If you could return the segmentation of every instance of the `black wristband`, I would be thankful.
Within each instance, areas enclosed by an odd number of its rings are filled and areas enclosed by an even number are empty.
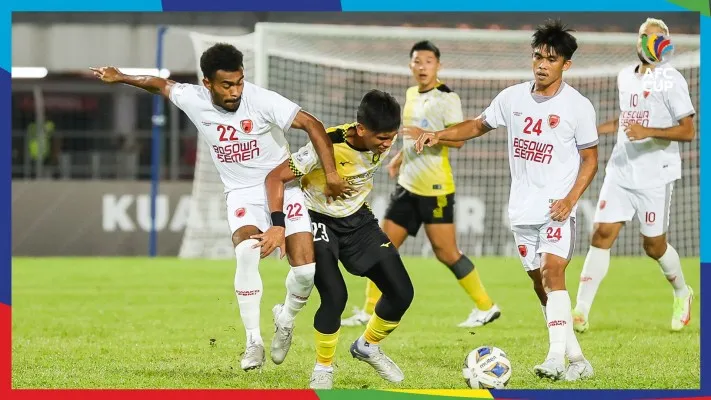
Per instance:
[[[272,226],[276,226],[285,227],[285,214],[282,212],[272,212],[271,214]]]

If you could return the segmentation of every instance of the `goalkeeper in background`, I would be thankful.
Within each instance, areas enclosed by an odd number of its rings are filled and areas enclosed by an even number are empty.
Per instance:
[[[454,223],[455,184],[449,160],[449,148],[460,148],[465,142],[440,141],[439,145],[427,148],[420,155],[415,152],[414,142],[418,137],[411,138],[403,135],[403,148],[388,165],[389,174],[393,178],[399,174],[398,182],[385,216],[382,228],[394,246],[398,249],[409,235],[415,237],[422,224],[437,259],[448,267],[468,295],[473,299],[475,306],[466,320],[458,325],[467,328],[482,326],[500,317],[500,310],[488,295],[471,260],[458,249],[456,241],[456,231]],[[403,126],[415,125],[427,130],[440,130],[463,121],[463,113],[459,96],[437,79],[440,66],[440,51],[431,41],[422,41],[415,44],[410,51],[410,68],[417,84],[407,90],[403,116]],[[373,282],[368,280],[366,285],[366,299],[364,309],[356,309],[354,315],[341,321],[342,326],[357,326],[367,324],[382,293]]]

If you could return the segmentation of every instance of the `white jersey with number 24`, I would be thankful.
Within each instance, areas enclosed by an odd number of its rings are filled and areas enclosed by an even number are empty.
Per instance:
[[[509,161],[512,181],[509,202],[509,218],[511,226],[532,225],[542,224],[550,221],[550,205],[553,200],[563,199],[573,187],[577,177],[581,161],[579,150],[597,145],[596,113],[590,101],[575,89],[564,83],[555,95],[546,98],[533,93],[533,80],[506,88],[497,95],[483,114],[485,123],[491,128],[506,127],[508,132]],[[576,204],[570,216],[575,216]]]

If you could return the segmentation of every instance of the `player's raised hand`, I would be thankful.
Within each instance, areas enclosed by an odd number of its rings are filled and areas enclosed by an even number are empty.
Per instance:
[[[625,126],[625,132],[627,136],[630,141],[638,141],[643,140],[649,137],[648,129],[636,123],[632,123]]]
[[[261,247],[261,258],[264,258],[270,255],[276,248],[280,248],[280,259],[286,255],[285,236],[285,228],[280,226],[271,226],[266,232],[250,236],[250,238],[260,241],[251,248]]]
[[[94,76],[107,83],[113,83],[120,82],[123,75],[117,68],[109,66],[110,67],[91,67],[90,70],[93,71]]]
[[[573,207],[572,203],[569,199],[565,198],[563,199],[553,201],[550,207],[550,215],[552,220],[559,222],[565,221],[570,215]]]

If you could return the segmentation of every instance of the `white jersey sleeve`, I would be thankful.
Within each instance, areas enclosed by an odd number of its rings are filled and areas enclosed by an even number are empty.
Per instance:
[[[300,176],[305,175],[316,169],[320,166],[320,161],[311,142],[310,142],[299,149],[297,152],[293,153],[290,162],[291,168],[295,175]]]
[[[695,114],[695,110],[691,100],[687,81],[685,79],[681,73],[674,69],[670,69],[673,74],[671,78],[672,83],[669,89],[663,92],[666,105],[675,121],[678,121],[685,117]]]
[[[482,115],[485,124],[494,129],[501,127],[505,127],[508,125],[510,102],[508,98],[511,91],[510,87],[500,92],[492,101],[490,105],[485,110]]]
[[[445,128],[454,125],[463,121],[464,120],[461,101],[460,97],[456,93],[453,92],[444,97],[445,98],[443,110],[443,116],[444,124]]]
[[[198,86],[190,84],[180,83],[175,82],[171,88],[169,95],[171,102],[181,110],[186,111],[186,107],[198,94]]]
[[[259,97],[260,101],[260,105],[259,110],[262,114],[264,119],[272,123],[277,126],[285,132],[290,128],[293,121],[298,113],[301,109],[301,107],[283,96],[271,90],[262,89]]]
[[[578,150],[589,148],[598,145],[599,140],[596,123],[597,123],[596,112],[591,102],[586,97],[581,97],[580,106],[576,108],[578,114],[577,119],[578,119],[575,134],[575,139]]]

